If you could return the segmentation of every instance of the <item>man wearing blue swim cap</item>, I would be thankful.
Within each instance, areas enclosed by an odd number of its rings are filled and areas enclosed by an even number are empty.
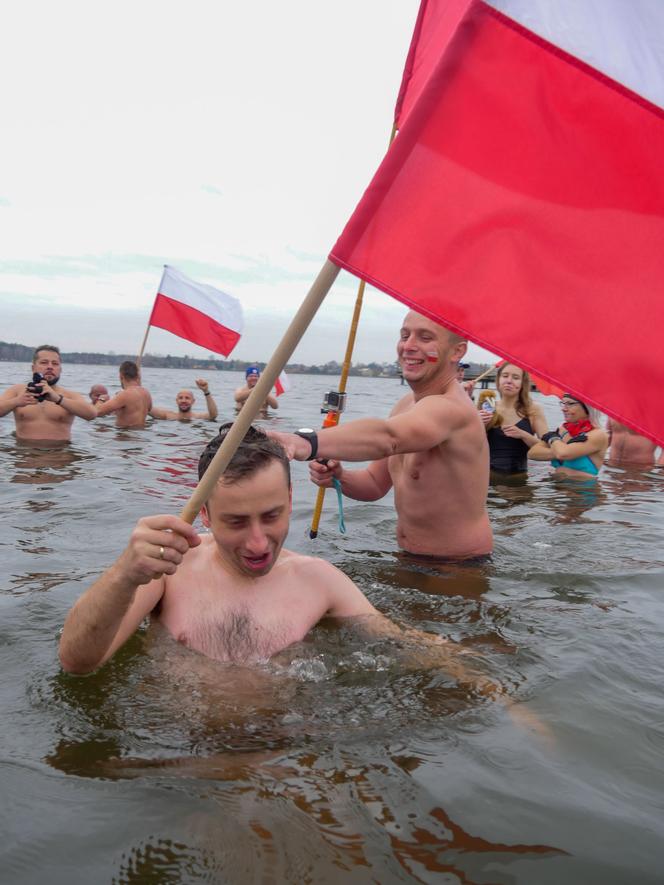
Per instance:
[[[236,406],[236,412],[239,413],[258,381],[260,376],[260,370],[255,366],[249,366],[245,372],[246,384],[236,390],[234,397]],[[269,393],[258,414],[262,417],[268,417],[268,406],[276,410],[278,407],[278,402],[276,396]]]

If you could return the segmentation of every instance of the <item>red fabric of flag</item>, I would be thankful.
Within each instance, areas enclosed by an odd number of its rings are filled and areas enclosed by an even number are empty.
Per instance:
[[[590,404],[664,445],[664,416],[658,408],[662,371],[660,330],[664,325],[664,111],[486,4],[475,0],[448,42],[372,182],[331,253],[329,259],[424,314]]]
[[[241,305],[236,298],[214,287],[194,281],[173,267],[165,266],[163,274],[148,325],[159,327],[212,352],[228,356],[240,339],[243,327],[243,317]]]

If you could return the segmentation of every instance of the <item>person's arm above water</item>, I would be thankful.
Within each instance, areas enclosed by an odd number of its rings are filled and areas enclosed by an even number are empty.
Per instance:
[[[157,515],[139,520],[130,538],[128,546],[116,561],[78,600],[67,616],[60,641],[59,654],[62,666],[68,673],[83,674],[93,671],[112,656],[136,630],[142,621],[155,607],[165,590],[165,576],[174,574],[185,553],[200,542],[200,537],[191,525],[172,515]]]
[[[266,398],[265,405],[275,410],[279,408],[277,397],[273,394],[270,393]]]
[[[202,392],[205,400],[207,411],[203,416],[210,420],[215,420],[218,415],[218,409],[212,394],[209,390],[208,382],[204,379],[196,379],[195,383]]]
[[[542,410],[538,405],[533,405],[529,418],[534,433],[530,433],[514,424],[512,425],[503,425],[501,429],[506,436],[520,439],[527,445],[531,447],[537,443],[548,430],[547,423]]]
[[[404,628],[395,623],[373,606],[358,587],[342,572],[330,563],[317,560],[317,586],[323,586],[328,594],[328,618],[354,618],[353,626],[373,638],[396,639],[401,645],[401,649],[410,663],[419,668],[442,668],[460,682],[469,683],[487,695],[501,692],[499,687],[485,677],[472,672],[462,664],[460,658],[473,655],[443,637],[412,628]]]
[[[333,486],[333,478],[339,479],[343,494],[352,499],[362,501],[372,501],[379,500],[388,492],[392,485],[392,481],[389,473],[387,458],[372,462],[366,469],[349,470],[343,467],[339,461],[329,460],[325,464],[316,460],[309,463],[310,480],[320,487],[328,488]]]
[[[44,378],[40,383],[43,392],[48,400],[64,409],[71,414],[86,420],[92,420],[97,417],[96,408],[81,395],[71,391],[66,390],[59,393],[52,389]]]
[[[320,430],[317,435],[318,447],[315,457],[354,461],[374,460],[401,453],[427,451],[448,439],[467,419],[463,409],[456,403],[441,396],[428,396],[418,402],[406,411],[393,415],[387,419],[368,418],[355,420],[336,427]],[[268,435],[278,440],[284,447],[289,457],[295,460],[308,460],[312,452],[311,444],[305,439],[295,434],[268,431]]]
[[[149,414],[152,418],[159,419],[167,420],[171,418],[171,413],[169,410],[152,405],[149,410]]]
[[[567,438],[564,440],[553,440],[551,444],[551,449],[554,458],[562,461],[571,460],[587,455],[600,454],[607,446],[607,433],[599,428],[595,428],[584,435],[588,438],[582,441],[576,442]]]
[[[0,417],[5,416],[19,407],[36,404],[38,401],[36,397],[28,391],[24,385],[14,385],[0,396]]]
[[[541,439],[530,448],[527,455],[528,459],[540,461],[550,461],[556,458],[552,448],[553,442],[561,439],[561,429],[560,427],[555,430],[545,433]]]
[[[97,417],[102,417],[118,410],[126,405],[126,395],[124,389],[105,402],[98,401],[95,405],[96,413]]]

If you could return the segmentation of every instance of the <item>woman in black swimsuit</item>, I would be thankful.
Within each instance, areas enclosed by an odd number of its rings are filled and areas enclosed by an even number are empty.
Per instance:
[[[545,417],[540,406],[532,402],[530,396],[530,376],[520,368],[510,363],[503,363],[499,368],[496,375],[496,384],[500,398],[495,410],[490,413],[481,407],[479,411],[486,428],[490,451],[490,462],[491,470],[501,474],[527,473],[528,451],[548,429]]]

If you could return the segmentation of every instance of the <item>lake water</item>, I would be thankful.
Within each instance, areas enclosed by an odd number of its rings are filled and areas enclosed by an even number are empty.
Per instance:
[[[304,464],[294,465],[294,508],[288,547],[327,558],[348,573],[379,608],[403,624],[441,634],[480,652],[482,670],[507,687],[517,709],[539,721],[547,733],[523,725],[503,705],[460,688],[442,671],[405,665],[397,645],[361,641],[349,630],[317,628],[310,638],[262,669],[222,666],[183,649],[158,630],[141,631],[101,672],[82,679],[61,673],[56,654],[59,632],[70,605],[120,552],[137,517],[157,512],[178,512],[195,482],[196,457],[217,425],[155,422],[145,431],[117,431],[111,421],[75,422],[72,446],[46,452],[15,444],[12,415],[0,421],[3,574],[0,589],[1,748],[0,882],[22,883],[405,883],[621,885],[664,882],[663,472],[605,468],[597,485],[555,483],[546,464],[534,464],[528,482],[491,487],[488,501],[497,546],[492,564],[478,568],[450,567],[440,574],[406,565],[395,558],[392,496],[372,504],[345,502],[346,536],[337,532],[335,500],[329,494],[318,539],[310,541],[307,531],[315,495]],[[335,378],[296,376],[272,425],[288,429],[320,423],[319,404]],[[395,380],[351,378],[347,418],[386,414],[405,389]],[[192,385],[196,372],[145,370],[144,379],[158,405],[171,406],[177,389]],[[84,392],[95,381],[118,387],[113,367],[66,366],[62,384]],[[234,373],[213,373],[209,381],[220,408],[220,422],[231,417],[232,391],[243,379]],[[28,366],[2,363],[3,387],[28,377]],[[560,421],[556,403],[546,400],[552,426]]]

